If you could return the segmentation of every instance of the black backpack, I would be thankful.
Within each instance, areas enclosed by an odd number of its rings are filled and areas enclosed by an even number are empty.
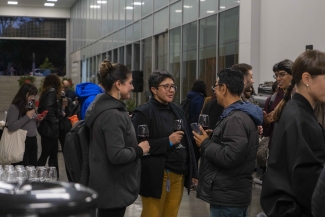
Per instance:
[[[65,138],[64,151],[64,157],[66,168],[70,176],[70,180],[69,181],[82,184],[88,187],[89,173],[89,155],[90,133],[90,128],[86,125],[84,120],[80,120],[72,127],[71,131],[67,134]]]
[[[180,107],[184,110],[182,111],[184,111],[187,122],[189,122],[189,118],[190,110],[191,99],[190,99],[186,97],[181,101]]]

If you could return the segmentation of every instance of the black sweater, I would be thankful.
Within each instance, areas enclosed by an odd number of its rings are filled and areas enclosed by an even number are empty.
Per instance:
[[[165,106],[152,98],[150,101],[142,105],[134,111],[132,119],[133,124],[136,130],[138,125],[147,124],[149,129],[149,137],[148,141],[150,145],[150,155],[142,157],[141,164],[141,172],[140,195],[147,197],[152,197],[160,199],[162,190],[162,186],[164,170],[166,167],[166,154],[171,151],[171,147],[169,144],[169,136],[173,130],[173,126],[166,128],[165,118],[161,117],[166,115],[170,117],[167,105]],[[185,176],[184,186],[190,189],[191,183],[191,179],[198,177],[194,154],[188,128],[186,127],[184,129],[185,134],[183,138],[184,142],[182,145],[186,147],[187,153],[187,173]],[[187,126],[184,113],[179,106],[172,103],[167,104],[177,119],[183,119],[184,123],[184,126]]]

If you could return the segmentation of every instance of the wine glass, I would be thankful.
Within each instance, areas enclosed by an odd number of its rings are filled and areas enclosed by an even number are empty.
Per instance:
[[[51,182],[56,181],[57,181],[57,172],[56,167],[49,167],[48,170],[48,175],[49,181],[53,181]]]
[[[138,138],[142,141],[147,141],[149,137],[149,133],[148,126],[146,125],[138,125]],[[150,153],[145,153],[147,154],[143,154],[145,155],[143,156],[150,155]]]
[[[203,129],[206,130],[209,128],[209,116],[206,114],[200,114],[199,116],[198,123],[201,127],[202,126]]]
[[[183,120],[182,119],[178,119],[174,121],[174,132],[178,131],[182,131],[184,132]],[[177,147],[176,145],[176,149],[182,148],[186,148],[180,143]]]
[[[27,110],[31,110],[35,109],[34,102],[33,100],[32,100],[28,102],[27,106]]]

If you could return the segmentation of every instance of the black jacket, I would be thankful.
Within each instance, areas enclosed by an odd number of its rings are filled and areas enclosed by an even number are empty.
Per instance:
[[[86,114],[85,121],[86,125],[90,128],[90,135],[91,135],[89,151],[89,165],[90,169],[89,186],[99,193],[99,201],[98,208],[105,209],[110,209],[126,207],[131,204],[137,199],[140,186],[140,159],[143,155],[142,148],[138,146],[135,131],[124,103],[105,93],[98,95],[88,109]]]
[[[202,110],[202,114],[206,114],[209,115],[209,129],[214,129],[217,122],[220,116],[221,115],[224,108],[220,105],[218,103],[216,98],[212,98],[209,102],[208,101]]]
[[[141,178],[140,195],[146,197],[152,197],[160,199],[161,198],[162,186],[165,164],[165,157],[167,153],[171,148],[169,144],[169,136],[161,136],[165,135],[162,122],[162,119],[158,113],[158,109],[153,107],[159,102],[152,98],[150,101],[142,105],[135,110],[133,114],[132,121],[136,129],[138,125],[147,124],[149,129],[149,137],[148,141],[150,145],[150,155],[141,158]],[[188,171],[185,177],[184,185],[188,190],[188,194],[190,191],[190,187],[192,182],[192,178],[198,178],[198,177],[194,153],[188,128],[185,126],[184,130],[186,142],[184,144],[187,150],[188,164]],[[186,119],[183,110],[177,105],[173,103],[169,103],[171,109],[175,114],[178,119],[183,119],[184,123],[186,123]],[[187,124],[183,125],[187,126]]]
[[[325,216],[325,208],[324,204],[325,198],[325,167],[324,167],[321,174],[319,178],[315,189],[312,198],[312,213],[314,217],[323,216]]]
[[[201,145],[201,163],[199,171],[199,184],[197,190],[197,197],[211,204],[222,206],[229,206],[233,207],[240,206],[248,206],[251,200],[252,182],[252,174],[254,170],[258,143],[258,132],[257,127],[253,120],[245,113],[241,111],[233,111],[226,117],[217,123],[210,140],[206,138]]]
[[[260,199],[262,207],[268,217],[303,216],[312,216],[311,209],[311,201],[313,192],[320,174],[322,170],[325,159],[325,136],[324,131],[317,121],[313,113],[313,109],[308,101],[301,95],[296,93],[284,108],[279,121],[275,123],[267,170],[263,180],[263,186]]]

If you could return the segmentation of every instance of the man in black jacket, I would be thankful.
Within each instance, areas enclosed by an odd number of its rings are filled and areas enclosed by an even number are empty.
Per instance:
[[[263,116],[262,110],[258,107],[250,103],[241,101],[241,95],[244,85],[244,81],[243,74],[239,71],[231,69],[225,69],[218,73],[218,78],[214,88],[218,103],[225,108],[216,125],[211,137],[209,139],[206,132],[200,126],[202,135],[193,132],[197,145],[201,147],[201,162],[199,172],[199,184],[197,190],[197,197],[209,203],[210,203],[210,217],[247,217],[247,208],[251,200],[252,180],[253,182],[252,174],[254,170],[258,143],[258,131],[257,126],[262,124]]]

